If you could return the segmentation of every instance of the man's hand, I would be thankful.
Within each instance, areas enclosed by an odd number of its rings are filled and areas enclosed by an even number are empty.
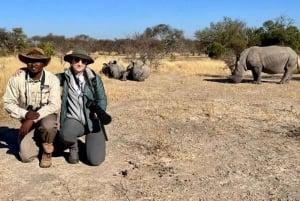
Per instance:
[[[27,133],[28,135],[28,133],[33,125],[34,121],[33,123],[33,120],[27,120],[27,119],[23,121],[21,126],[19,130],[19,134],[24,137]]]
[[[28,120],[34,120],[39,118],[40,114],[37,112],[32,111],[28,111],[25,116],[25,119]]]

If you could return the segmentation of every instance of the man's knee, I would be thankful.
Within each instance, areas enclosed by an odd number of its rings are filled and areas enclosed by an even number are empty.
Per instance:
[[[38,155],[39,151],[39,148],[33,138],[33,132],[30,132],[21,139],[19,139],[19,156],[21,161],[24,162],[30,162],[34,160]]]
[[[19,155],[20,159],[23,163],[27,163],[32,162],[36,157],[37,159],[37,155],[31,155],[25,154],[20,152]]]
[[[58,121],[55,119],[44,119],[46,120],[42,120],[41,123],[41,128],[39,129],[43,129],[47,132],[57,132],[58,128]]]

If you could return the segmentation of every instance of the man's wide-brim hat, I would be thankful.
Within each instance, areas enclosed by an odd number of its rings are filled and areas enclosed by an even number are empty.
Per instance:
[[[69,53],[67,53],[64,57],[64,61],[66,61],[70,63],[71,63],[73,58],[76,57],[78,58],[87,60],[87,64],[95,63],[94,62],[94,60],[89,56],[85,50],[79,49],[75,49]]]
[[[44,52],[41,48],[36,47],[29,49],[29,51],[28,52],[24,54],[20,53],[18,56],[21,62],[26,63],[26,64],[33,61],[34,60],[42,61],[45,65],[46,66],[50,62],[51,58],[51,57],[46,56]]]

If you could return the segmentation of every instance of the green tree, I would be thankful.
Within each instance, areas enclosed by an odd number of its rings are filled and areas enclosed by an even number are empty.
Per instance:
[[[3,28],[1,28],[0,31],[0,56],[6,56],[8,53],[8,45],[7,45],[9,33]]]
[[[286,28],[286,42],[285,40],[286,44],[287,44],[299,54],[300,54],[300,32],[298,28],[294,26],[290,26]]]
[[[11,53],[16,54],[21,51],[22,51],[27,48],[27,37],[25,33],[23,32],[22,28],[13,28],[9,35],[7,40],[8,50]]]
[[[254,46],[261,46],[261,36],[263,32],[263,29],[262,28],[256,29],[258,28],[248,28],[246,31],[247,39],[248,37],[247,47]]]
[[[212,42],[214,43],[209,44],[207,48],[207,52],[205,53],[207,53],[209,57],[214,58],[219,58],[225,53],[225,49],[224,46],[217,42]]]
[[[220,49],[230,50],[231,50],[237,54],[243,50],[247,45],[247,28],[245,23],[241,21],[237,20],[233,20],[228,17],[224,17],[223,21],[215,23],[211,23],[209,28],[205,28],[204,30],[200,30],[195,32],[195,36],[198,41],[200,45],[198,47],[200,51],[208,53],[208,55],[215,55],[214,52],[219,52]],[[214,47],[219,49],[218,50],[211,49]]]
[[[42,42],[39,46],[40,48],[44,50],[44,51],[47,56],[51,56],[50,57],[55,55],[55,51],[51,43],[52,42]]]
[[[171,27],[171,26],[164,24],[160,24],[150,28],[146,28],[143,34],[146,38],[151,38],[160,42],[160,46],[161,47],[157,48],[162,50],[164,54],[168,54],[175,51],[180,51],[180,50],[182,46],[182,41],[184,40],[183,31]]]
[[[289,46],[299,53],[300,51],[300,35],[299,30],[297,27],[293,26],[293,20],[289,18],[284,16],[281,16],[274,20],[268,20],[263,23],[263,25],[260,29],[262,30],[261,37],[261,44],[264,46],[272,45],[276,45]]]

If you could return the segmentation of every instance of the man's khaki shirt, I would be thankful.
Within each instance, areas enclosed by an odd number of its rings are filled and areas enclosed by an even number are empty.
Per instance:
[[[19,75],[13,76],[9,79],[4,96],[3,97],[4,109],[9,113],[11,117],[19,119],[24,119],[29,105],[33,106],[33,109],[38,109],[37,111],[40,115],[39,119],[35,120],[36,122],[50,114],[54,113],[59,114],[61,106],[61,95],[60,84],[58,79],[55,75],[45,70],[42,72],[45,73],[44,85],[41,88],[42,75],[40,80],[33,80],[27,75],[26,71],[22,71]]]

